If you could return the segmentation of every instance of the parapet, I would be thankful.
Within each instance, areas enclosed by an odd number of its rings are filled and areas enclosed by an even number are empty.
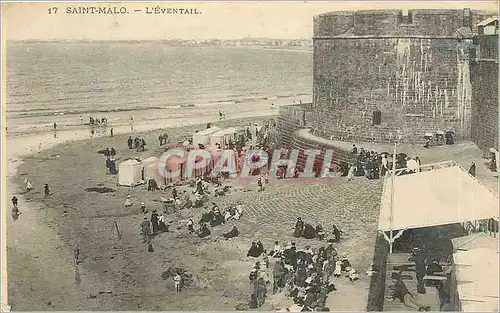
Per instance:
[[[469,9],[456,10],[443,10],[415,9],[404,12],[403,10],[371,10],[349,11],[337,11],[321,14],[314,17],[314,38],[317,39],[360,37],[409,37],[416,36],[434,38],[447,37],[452,38],[456,38],[456,31],[461,28],[465,27],[477,32],[477,23],[485,18],[495,14],[482,11],[473,11]]]

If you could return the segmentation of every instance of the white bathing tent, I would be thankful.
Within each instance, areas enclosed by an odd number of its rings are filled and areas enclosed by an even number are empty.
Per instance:
[[[150,179],[154,179],[158,186],[158,187],[162,187],[166,186],[165,179],[160,173],[158,169],[158,158],[153,156],[143,160],[143,166],[144,180],[147,181]]]
[[[208,128],[193,134],[193,139],[192,141],[193,145],[202,144],[206,146],[210,144],[210,139],[211,135],[221,130],[219,127],[211,127],[209,128]]]
[[[210,144],[211,146],[215,146],[217,144],[221,145],[222,149],[224,145],[229,144],[230,140],[235,140],[237,139],[238,129],[233,127],[231,127],[221,130],[220,130],[214,133],[210,136]]]
[[[118,172],[119,180],[119,185],[126,186],[134,186],[138,185],[142,183],[142,170],[143,166],[142,163],[134,159],[129,159],[119,164],[119,169],[118,167],[119,173]]]

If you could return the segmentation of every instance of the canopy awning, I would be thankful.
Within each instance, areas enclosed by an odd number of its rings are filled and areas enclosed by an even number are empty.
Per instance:
[[[382,231],[418,228],[494,218],[498,218],[498,197],[466,172],[459,165],[395,177],[394,198],[393,208],[391,209],[392,177],[387,177],[384,183],[380,212],[379,225],[378,229]],[[393,219],[391,223],[391,211]]]
[[[476,233],[466,236],[457,237],[452,239],[452,243],[455,250],[460,251],[466,251],[479,248],[487,248],[494,251],[498,251],[499,241],[498,239],[481,232],[482,233]]]

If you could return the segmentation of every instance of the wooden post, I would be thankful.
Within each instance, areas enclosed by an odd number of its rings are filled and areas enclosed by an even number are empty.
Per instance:
[[[394,146],[393,157],[393,164],[392,168],[393,172],[392,174],[391,193],[391,199],[390,226],[390,249],[389,253],[392,254],[393,250],[393,244],[394,240],[393,235],[393,224],[394,204],[394,195],[395,191],[394,190],[395,186],[396,166],[396,149],[397,145],[395,142]]]
[[[121,239],[121,234],[117,223],[115,219],[114,224],[114,225],[116,229],[117,235],[118,233],[118,238]]]

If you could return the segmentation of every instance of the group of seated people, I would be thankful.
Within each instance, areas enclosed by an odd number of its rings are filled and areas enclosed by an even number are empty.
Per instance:
[[[190,233],[195,233],[200,238],[208,237],[211,233],[208,227],[208,225],[211,227],[216,227],[220,225],[226,224],[229,220],[236,220],[240,219],[243,214],[243,207],[241,202],[239,202],[235,205],[231,205],[221,211],[218,206],[214,203],[212,203],[212,207],[208,212],[203,213],[198,223],[199,228],[196,232],[194,229],[194,223],[192,219],[189,219],[188,224],[188,229]],[[237,228],[234,224],[229,232],[223,234],[224,239],[228,239],[239,236],[239,233]]]
[[[293,299],[295,305],[300,307],[302,311],[309,310],[326,311],[326,300],[329,293],[336,290],[335,285],[331,283],[332,279],[344,276],[352,282],[359,280],[357,271],[351,265],[345,253],[339,256],[332,243],[315,250],[308,246],[298,251],[294,242],[289,243],[282,248],[277,240],[272,250],[267,252],[260,241],[253,242],[246,256],[257,258],[262,258],[263,262],[257,262],[252,268],[249,278],[255,288],[248,306],[260,307],[262,303],[262,295],[260,290],[259,279],[266,285],[270,283],[269,272],[269,258],[277,259],[273,268],[273,293],[285,291],[286,296]]]
[[[332,226],[332,230],[328,237],[321,224],[319,224],[315,227],[308,223],[304,223],[299,216],[295,225],[293,236],[297,238],[302,237],[306,239],[312,239],[316,238],[322,240],[327,239],[328,242],[339,242],[341,238],[342,231],[338,229],[335,225]]]

